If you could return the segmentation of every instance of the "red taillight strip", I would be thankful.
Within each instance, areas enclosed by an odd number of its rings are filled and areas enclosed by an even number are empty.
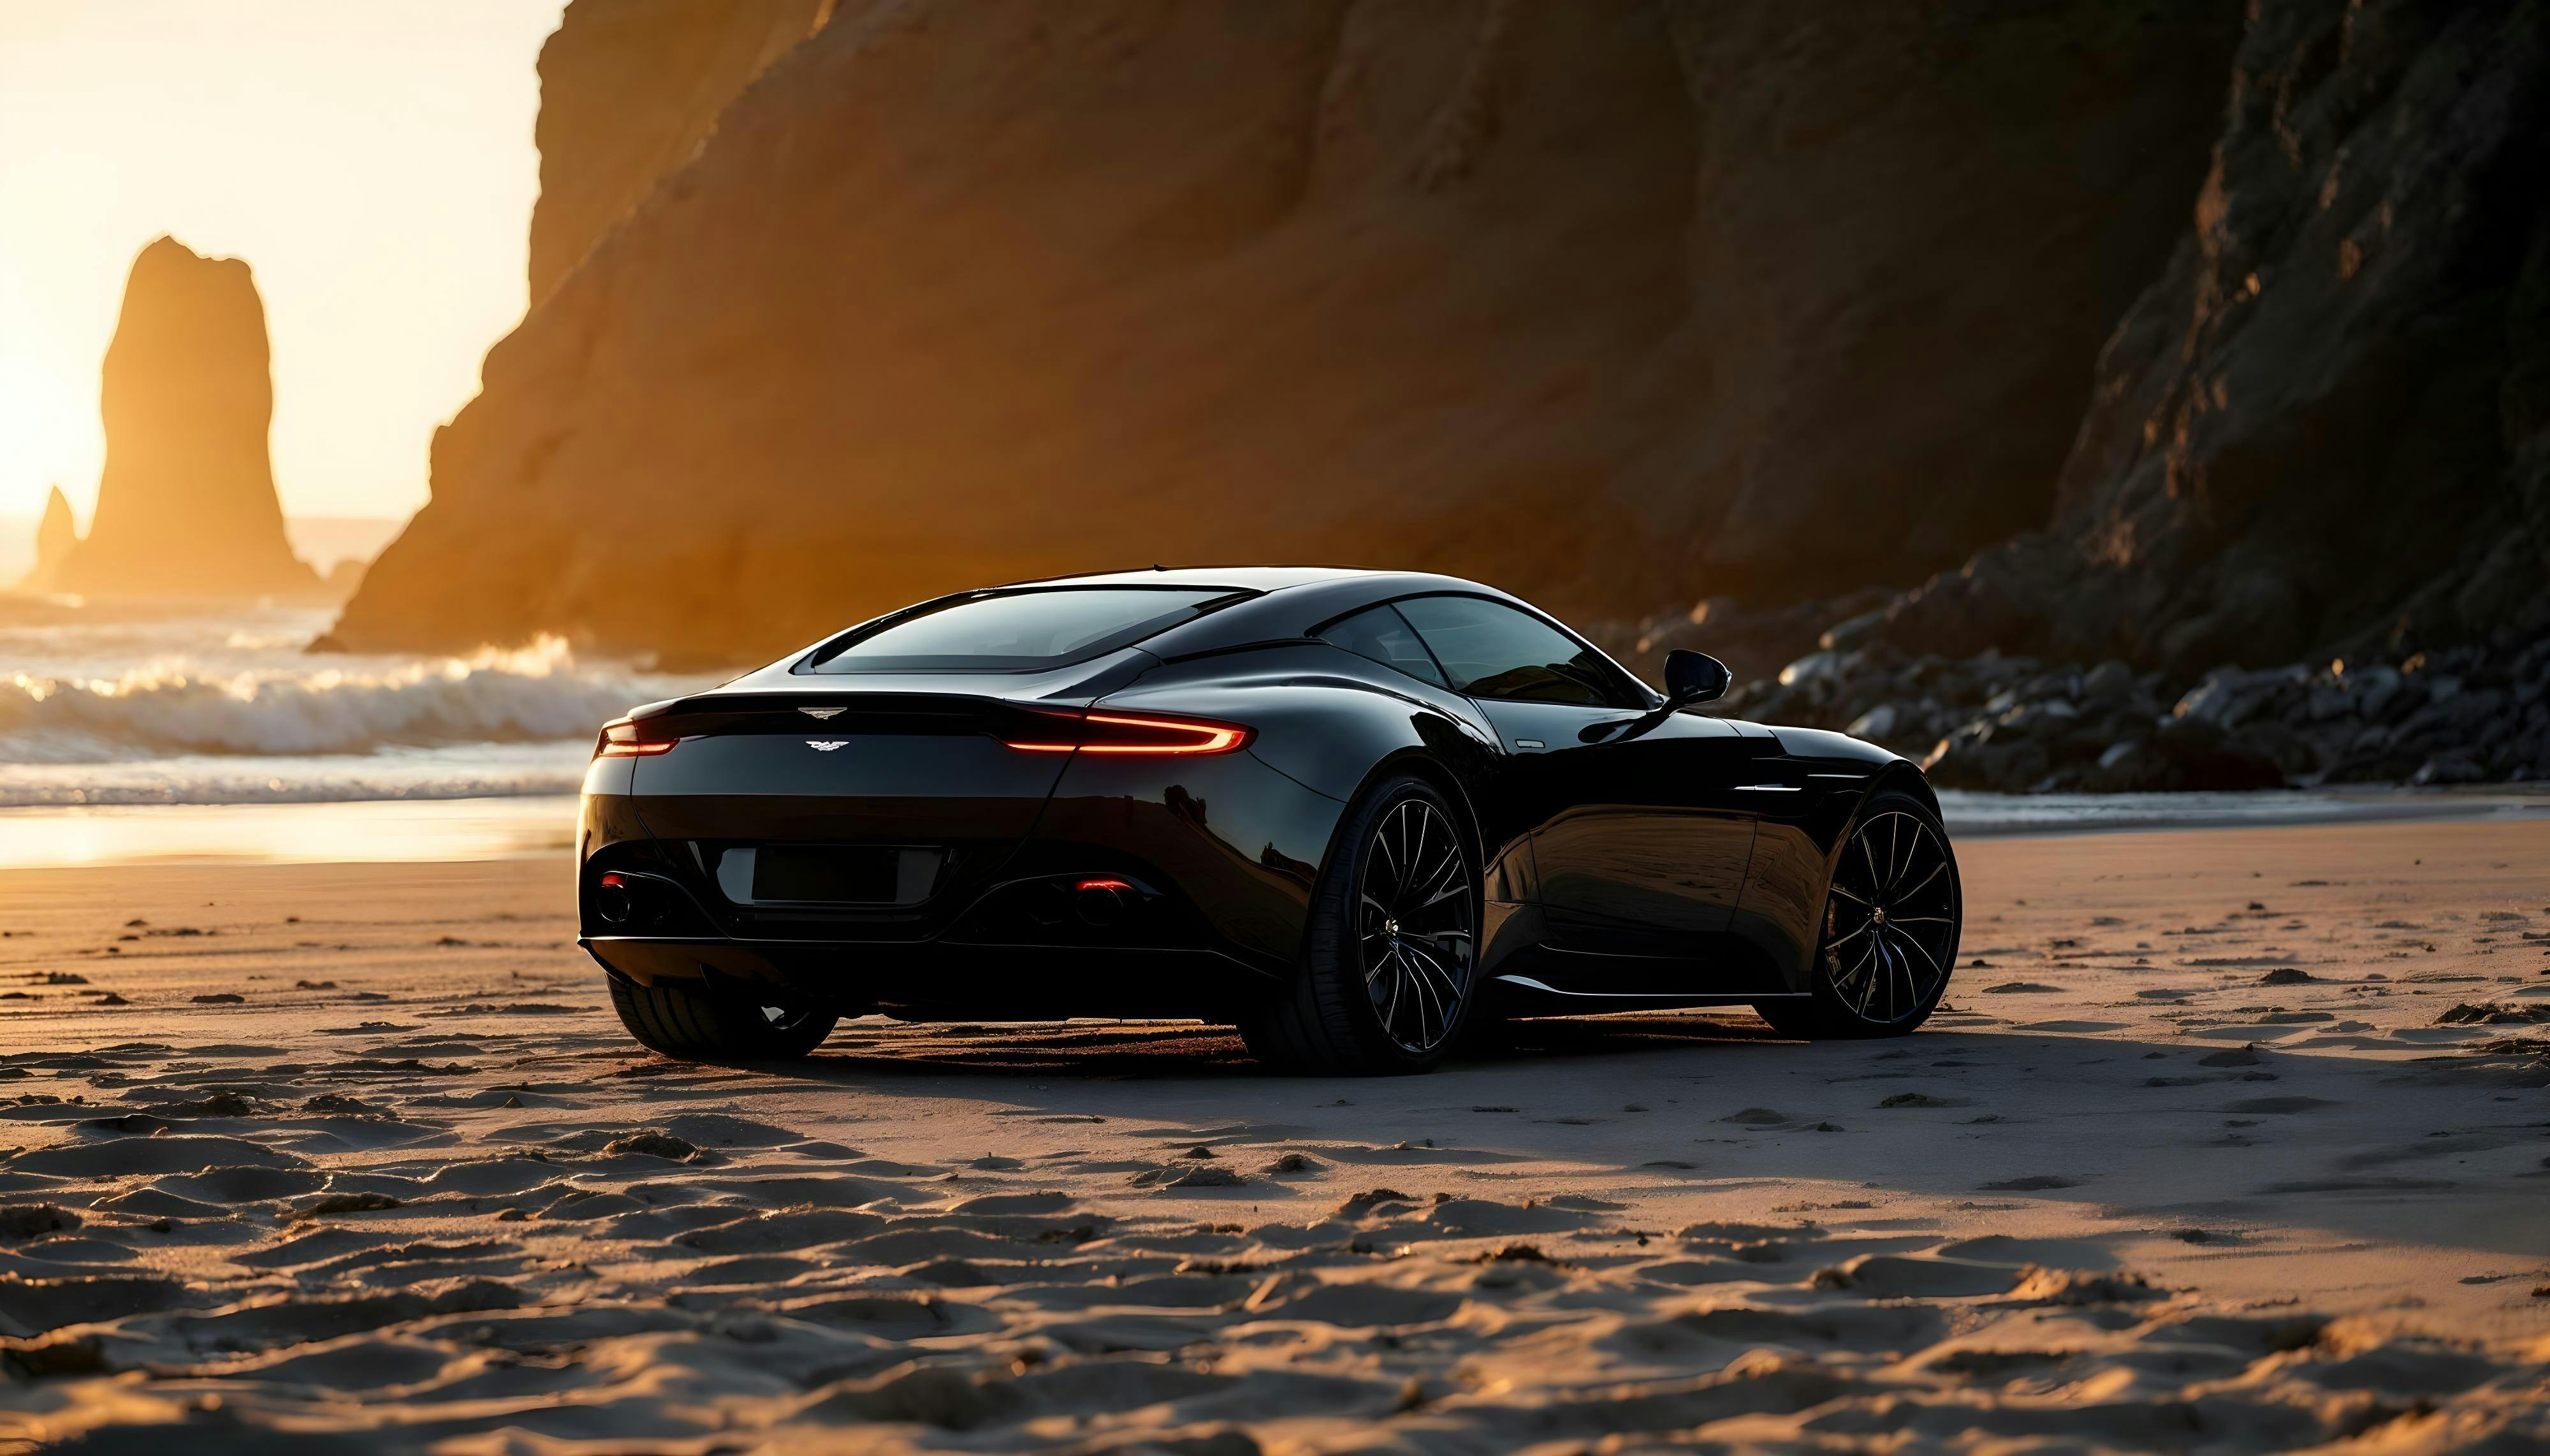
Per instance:
[[[1121,714],[1089,713],[1083,721],[1087,725],[1106,725],[1195,735],[1192,741],[1155,743],[1128,743],[1003,740],[1013,749],[1036,752],[1073,752],[1142,755],[1200,755],[1226,753],[1243,745],[1252,730],[1236,726],[1196,721],[1154,719]]]
[[[621,722],[605,726],[597,745],[595,756],[645,756],[663,753],[673,748],[678,740],[640,741],[636,737],[637,729],[634,724]]]

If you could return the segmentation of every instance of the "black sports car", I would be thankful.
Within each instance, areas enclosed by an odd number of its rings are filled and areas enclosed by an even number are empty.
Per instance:
[[[1727,669],[1698,652],[1672,653],[1662,697],[1558,623],[1506,593],[1451,577],[1339,569],[1243,567],[1093,575],[958,593],[883,616],[707,693],[637,709],[604,728],[584,785],[579,852],[581,942],[607,970],[615,1008],[640,1042],[673,1056],[747,1059],[805,1054],[843,1017],[881,1008],[903,1017],[1179,1016],[1235,1023],[1260,1058],[1290,1066],[1359,1071],[1420,1070],[1439,1060],[1478,1017],[1747,1003],[1781,1031],[1810,1036],[1897,1035],[1920,1024],[1941,998],[1959,939],[1962,892],[1935,799],[1915,765],[1835,732],[1754,726],[1686,711],[1725,692]]]

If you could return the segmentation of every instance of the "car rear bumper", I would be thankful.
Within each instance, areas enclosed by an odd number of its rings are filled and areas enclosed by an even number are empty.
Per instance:
[[[1221,1016],[1282,982],[1297,960],[1313,886],[1341,807],[1243,752],[1178,762],[1075,759],[1014,846],[950,866],[929,903],[858,908],[777,907],[735,898],[736,880],[717,873],[738,839],[778,844],[884,842],[848,820],[815,825],[805,799],[770,796],[763,815],[743,799],[648,795],[606,770],[588,777],[579,846],[580,943],[612,973],[639,983],[718,978],[778,988],[795,1001],[847,1008],[908,1007],[960,1016],[1131,1015]],[[620,882],[607,893],[641,896],[644,915],[602,915],[605,875]],[[894,843],[930,839],[931,825],[908,820],[893,826]],[[674,831],[715,814],[717,838]]]
[[[852,1016],[879,1008],[918,1015],[997,1019],[1090,1017],[1169,1017],[1230,1019],[1254,997],[1280,983],[1267,970],[1217,950],[1196,948],[786,941],[587,936],[578,941],[610,974],[641,984],[701,983],[767,995],[774,1004],[811,1005]]]

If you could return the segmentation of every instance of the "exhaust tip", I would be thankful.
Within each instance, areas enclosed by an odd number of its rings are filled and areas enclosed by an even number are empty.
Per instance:
[[[1112,879],[1090,879],[1079,882],[1074,891],[1073,904],[1076,915],[1083,923],[1094,928],[1106,928],[1119,923],[1124,918],[1127,907],[1126,895],[1132,887],[1126,882]]]
[[[595,913],[605,922],[615,925],[626,925],[634,914],[634,904],[627,881],[619,873],[606,873],[600,880],[594,893],[592,902]]]

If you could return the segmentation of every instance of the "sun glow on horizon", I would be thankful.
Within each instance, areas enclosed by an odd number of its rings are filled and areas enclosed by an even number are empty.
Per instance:
[[[36,516],[57,482],[86,526],[103,458],[97,377],[135,254],[164,233],[204,254],[244,257],[253,270],[266,311],[275,390],[272,447],[277,485],[287,515],[402,517],[424,502],[431,432],[476,393],[479,359],[524,312],[530,208],[538,192],[536,56],[564,0],[16,0],[0,13],[0,516]]]

